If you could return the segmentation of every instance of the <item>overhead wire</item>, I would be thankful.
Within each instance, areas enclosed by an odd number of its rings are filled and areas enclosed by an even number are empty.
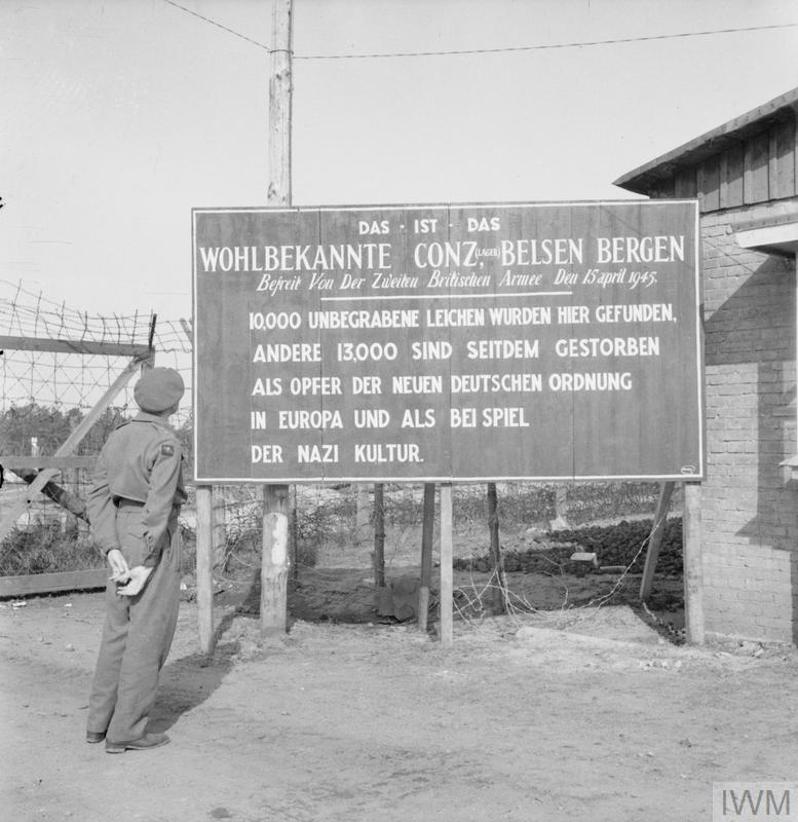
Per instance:
[[[332,60],[450,56],[523,52],[600,46],[695,37],[797,27],[798,23],[772,25],[678,33],[598,40],[508,47],[431,51],[330,55],[294,55],[294,60]]]
[[[411,51],[338,54],[292,54],[293,59],[311,61],[435,57],[489,54],[512,53],[625,44],[631,43],[667,40],[772,30],[779,30],[798,27],[798,22],[734,28],[716,29],[693,32],[686,32],[584,41],[489,48],[442,50]],[[264,44],[172,0],[162,0],[167,4],[185,12],[252,44],[270,53],[285,50],[275,50]]]
[[[269,52],[273,51],[269,47],[262,43],[238,32],[212,19],[207,17],[172,0],[162,0],[166,3],[188,14],[198,18],[214,26]]]

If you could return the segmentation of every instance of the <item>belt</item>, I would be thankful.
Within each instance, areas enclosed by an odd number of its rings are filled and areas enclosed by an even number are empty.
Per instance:
[[[114,500],[114,504],[118,509],[125,508],[143,508],[146,504],[140,501],[123,498],[117,498]],[[181,503],[174,502],[171,508],[179,512],[181,508]]]
[[[145,503],[140,501],[123,498],[116,498],[114,502],[117,508],[144,508]]]

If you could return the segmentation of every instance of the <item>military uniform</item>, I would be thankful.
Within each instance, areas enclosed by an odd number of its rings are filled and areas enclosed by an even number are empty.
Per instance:
[[[181,563],[178,515],[185,498],[182,473],[182,447],[163,413],[174,403],[161,407],[178,392],[176,386],[149,397],[147,386],[162,387],[164,372],[178,373],[167,369],[154,369],[143,376],[135,395],[143,411],[114,430],[100,453],[87,507],[95,541],[105,554],[114,549],[120,550],[130,568],[141,566],[153,569],[142,591],[132,596],[119,595],[115,581],[109,580],[106,592],[106,617],[89,704],[87,741],[100,741],[105,736],[107,751],[113,743],[124,743],[145,738],[148,717],[155,700],[159,674],[169,652],[177,621]]]

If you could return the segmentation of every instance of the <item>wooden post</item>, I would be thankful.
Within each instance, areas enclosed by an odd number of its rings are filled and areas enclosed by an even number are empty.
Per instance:
[[[442,646],[447,647],[453,645],[453,526],[452,503],[452,485],[447,483],[440,486],[440,595],[440,638]]]
[[[269,181],[267,191],[267,203],[273,206],[291,206],[291,97],[292,75],[291,53],[292,45],[292,0],[272,0],[272,27],[269,58],[269,130],[268,147]],[[261,578],[261,633],[265,635],[286,630],[287,626],[288,530],[287,505],[289,489],[287,484],[264,485],[263,500],[263,536]]]
[[[269,127],[268,156],[270,180],[267,192],[267,201],[270,205],[291,206],[291,118],[292,66],[291,58],[292,42],[292,0],[272,0],[272,32],[269,57],[270,74],[269,83]]]
[[[374,487],[374,507],[373,511],[374,525],[374,572],[375,586],[382,589],[385,585],[385,572],[384,549],[385,536],[384,519],[384,487],[382,483],[376,483]]]
[[[369,505],[369,487],[367,483],[356,483],[356,506],[355,539],[358,557],[358,561],[370,557],[373,545],[373,534],[371,526],[371,511]]]
[[[424,483],[421,559],[421,576],[418,605],[418,626],[420,630],[426,631],[428,626],[428,618],[432,569],[432,561],[434,526],[435,483]]]
[[[213,551],[213,518],[212,485],[197,485],[196,490],[196,509],[197,519],[196,542],[196,575],[199,639],[201,652],[209,656],[213,650],[213,600],[212,577]]]
[[[213,513],[212,522],[212,563],[213,567],[223,570],[226,552],[226,502],[218,487],[211,486],[211,496]]]
[[[555,488],[554,512],[555,518],[550,524],[551,529],[561,529],[569,527],[567,514],[568,510],[567,496],[568,492],[567,486],[563,483],[558,483]]]
[[[86,512],[86,504],[84,500],[66,488],[52,481],[48,481],[41,490],[43,494],[74,516],[88,523],[88,516]],[[32,483],[37,478],[37,471],[32,469],[7,467],[28,484]]]
[[[488,483],[487,488],[488,518],[491,564],[496,586],[492,598],[494,607],[498,613],[506,613],[507,609],[506,594],[506,589],[500,545],[497,491],[495,483]]]
[[[672,480],[660,484],[660,493],[651,532],[648,539],[648,544],[639,597],[643,602],[650,596],[654,575],[664,533],[670,503],[675,484]]]
[[[290,549],[290,559],[292,579],[295,583],[298,579],[299,557],[298,533],[297,494],[297,485],[293,484],[290,490],[291,492],[290,497],[291,501],[290,510],[290,537],[289,541]]]
[[[287,631],[287,584],[289,571],[288,564],[288,485],[283,485],[264,485],[263,542],[261,574],[260,619],[261,633],[264,637]]]
[[[703,581],[701,543],[701,484],[696,482],[684,482],[683,550],[684,558],[684,587],[686,639],[690,644],[704,644]]]

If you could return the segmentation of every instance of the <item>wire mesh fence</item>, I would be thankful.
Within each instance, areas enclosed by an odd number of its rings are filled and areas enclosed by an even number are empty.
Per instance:
[[[36,348],[36,341],[152,346],[157,363],[179,370],[190,393],[192,372],[191,328],[187,320],[166,320],[144,313],[108,316],[92,315],[0,279],[0,336],[26,340],[25,346],[7,346],[0,357],[1,414],[0,419],[0,461],[10,470],[6,457],[52,456],[85,416],[109,390],[131,358],[85,352]],[[561,529],[604,520],[652,516],[657,503],[658,483],[626,482],[557,484],[499,483],[499,512],[503,549],[516,553],[534,546],[535,535],[554,527]],[[292,561],[296,572],[309,567],[368,569],[374,564],[373,485],[292,485],[291,504]],[[31,495],[11,532],[0,544],[0,576],[91,568],[103,564],[92,544],[87,521],[42,494]],[[218,486],[214,491],[216,528],[214,565],[219,573],[246,572],[259,564],[262,527],[262,498],[261,485]],[[419,563],[423,513],[423,484],[386,484],[384,499],[384,556],[387,571]],[[466,564],[482,561],[489,547],[485,485],[471,484],[454,488],[456,560]],[[77,455],[96,456],[113,427],[138,411],[133,398],[134,378],[122,389],[77,448]],[[62,469],[52,482],[79,502],[85,500],[91,479],[90,466]],[[7,471],[0,497],[0,516],[29,495],[25,473]],[[183,441],[192,470],[191,404],[185,401],[172,422]],[[190,568],[196,523],[191,487],[181,521],[187,541],[186,564]],[[678,493],[672,507],[679,509]]]
[[[0,575],[92,568],[103,561],[91,545],[87,522],[42,494],[29,494],[24,472],[12,472],[15,457],[51,457],[92,409],[111,389],[132,358],[101,353],[103,345],[152,347],[156,364],[178,369],[190,393],[192,375],[190,325],[184,320],[163,320],[147,313],[101,316],[48,300],[43,294],[26,290],[22,285],[0,280],[0,333],[5,339],[0,358],[0,390],[3,399],[0,420],[0,462],[4,467],[4,482],[0,499],[0,516],[7,515],[24,502],[24,510],[0,545]],[[96,456],[110,431],[122,420],[136,414],[132,378],[113,398],[109,406],[74,450],[77,456]],[[92,474],[88,466],[64,468],[52,480],[56,487],[80,501],[85,499]],[[190,447],[191,405],[185,402],[172,421]],[[37,473],[28,471],[28,480]]]
[[[659,496],[659,484],[646,482],[549,484],[516,482],[497,484],[501,573],[498,577],[492,555],[487,484],[478,483],[453,486],[453,559],[455,610],[459,617],[476,619],[498,612],[500,592],[505,612],[565,611],[574,608],[638,602],[641,574]],[[361,622],[377,619],[387,623],[415,618],[421,574],[424,491],[423,484],[383,483],[381,495],[374,484],[296,485],[289,494],[290,612],[297,619]],[[247,591],[242,612],[257,613],[262,551],[262,489],[258,486],[227,486],[215,490],[215,516],[220,526],[214,558],[213,582],[221,592]],[[662,542],[655,604],[669,613],[681,607],[681,499],[676,494]],[[432,564],[440,563],[440,518],[435,516],[432,543]],[[432,570],[430,608],[437,607],[438,570]],[[584,551],[596,556],[591,564],[573,558]],[[381,553],[385,565],[377,565]]]
[[[156,364],[174,368],[180,372],[189,390],[191,385],[191,353],[190,324],[185,320],[165,320],[151,314],[136,312],[130,315],[101,316],[48,300],[43,295],[25,290],[21,285],[0,280],[0,335],[29,340],[65,341],[75,343],[114,343],[120,345],[151,345],[156,353]],[[113,383],[130,358],[93,354],[5,348],[0,359],[0,384],[4,412],[13,407],[19,409],[50,408],[59,410],[66,415],[84,414],[92,408]],[[121,415],[135,410],[130,382],[114,403]],[[179,426],[190,416],[190,406],[185,404],[176,417]],[[0,442],[6,452],[8,444]]]
[[[519,482],[498,484],[498,509],[502,547],[508,552],[540,547],[541,536],[554,530],[566,535],[589,524],[596,528],[626,520],[640,522],[643,531],[655,512],[659,491],[659,483],[645,482],[594,483],[590,482],[567,484]],[[373,565],[375,504],[374,484],[353,484],[293,486],[290,494],[294,564],[302,567],[348,568],[370,569]],[[214,495],[214,514],[218,527],[215,565],[220,568],[234,566],[240,553],[261,550],[262,498],[260,485],[239,485],[216,488]],[[423,484],[385,483],[381,516],[384,524],[384,560],[387,571],[419,564],[420,556],[424,488]],[[457,536],[454,546],[455,558],[463,564],[485,560],[489,550],[488,511],[486,484],[472,483],[453,487],[454,528]],[[440,537],[437,520],[433,539],[436,556]],[[682,504],[677,493],[671,510],[677,514]]]

